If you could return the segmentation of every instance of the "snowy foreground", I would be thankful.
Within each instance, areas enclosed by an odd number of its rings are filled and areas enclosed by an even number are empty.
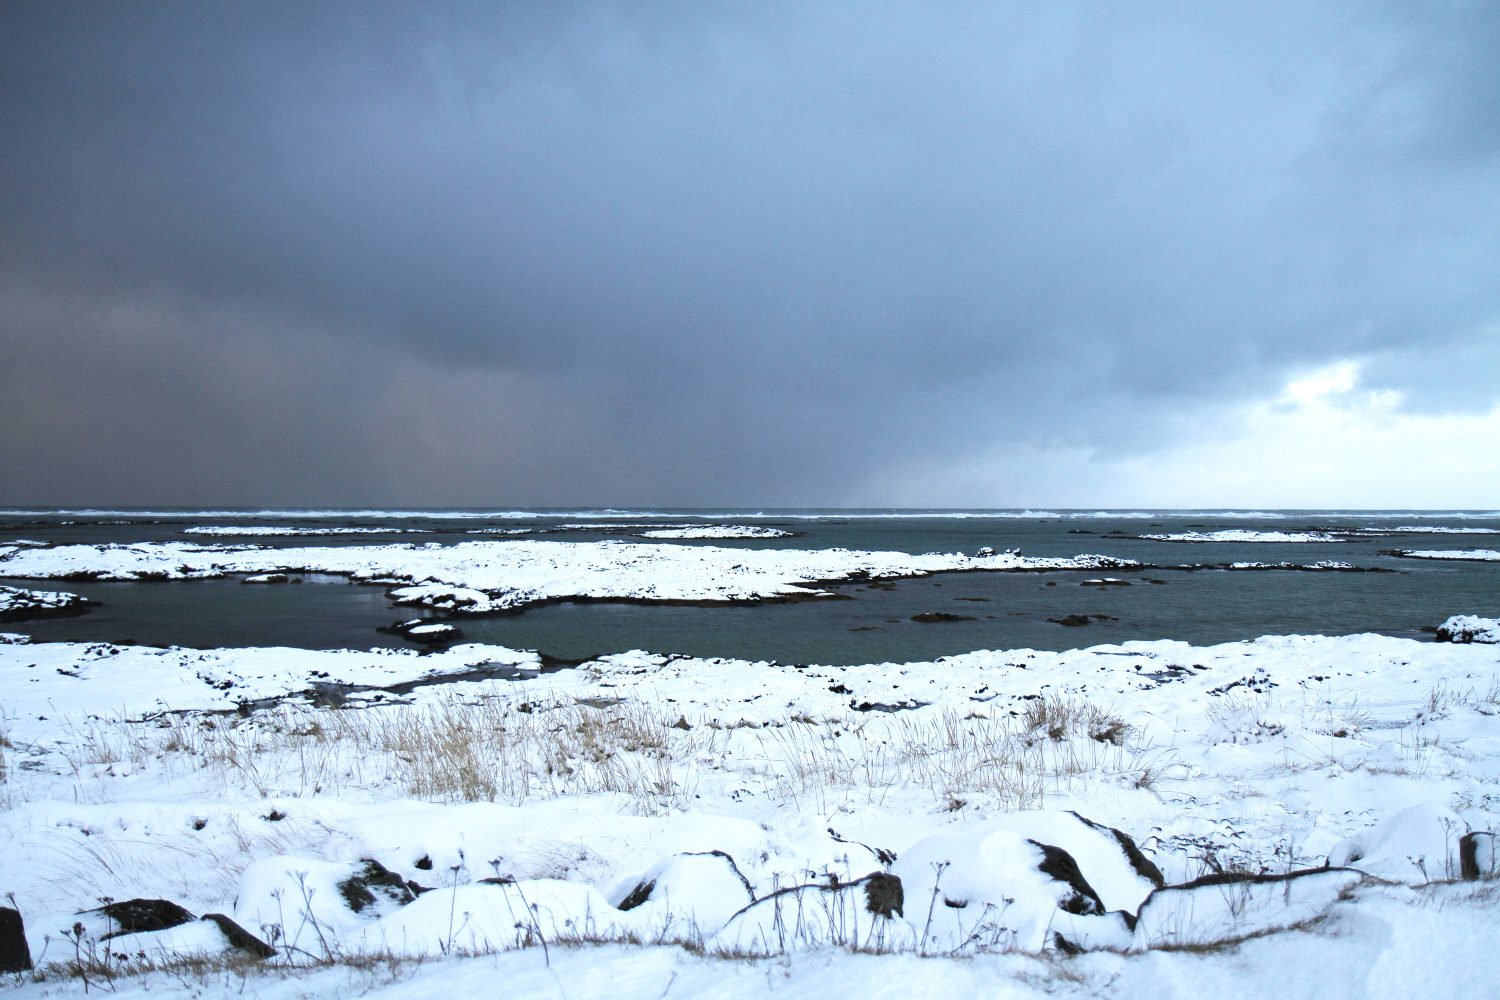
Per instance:
[[[40,975],[13,973],[0,986],[17,996],[72,995],[106,986],[116,995],[482,995],[579,997],[744,996],[1486,996],[1499,975],[1500,883],[1492,880],[1500,795],[1500,623],[1456,616],[1436,643],[1375,636],[1279,637],[1207,647],[1161,640],[1062,652],[977,652],[931,662],[842,668],[624,654],[549,673],[533,654],[471,644],[433,653],[233,649],[204,651],[11,641],[0,645],[0,835],[4,883],[22,917]]]

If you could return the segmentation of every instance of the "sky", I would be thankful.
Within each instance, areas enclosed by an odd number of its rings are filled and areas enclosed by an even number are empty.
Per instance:
[[[0,9],[0,504],[324,505],[1500,507],[1500,6],[1490,3],[394,3],[14,2]]]

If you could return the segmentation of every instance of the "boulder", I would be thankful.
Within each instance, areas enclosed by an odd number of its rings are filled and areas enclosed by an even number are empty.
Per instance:
[[[352,912],[359,913],[383,900],[401,907],[415,900],[416,895],[404,879],[386,868],[375,859],[365,858],[360,861],[361,868],[337,884],[338,891]]]
[[[608,898],[622,911],[632,912],[655,927],[685,931],[692,928],[703,934],[714,934],[734,915],[754,901],[752,886],[729,854],[716,850],[710,852],[677,854],[664,860],[638,877],[621,882]]]
[[[904,884],[907,918],[918,930],[919,950],[945,953],[992,950],[1039,951],[1051,946],[1073,949],[1108,946],[1128,946],[1134,911],[1161,883],[1161,875],[1127,836],[1070,812],[1021,812],[928,837],[906,849],[892,869]]]
[[[910,919],[903,919],[906,900],[900,877],[884,872],[876,872],[848,882],[833,881],[782,888],[748,905],[730,918],[712,942],[715,947],[731,953],[782,954],[792,950],[838,947],[880,950],[910,950],[917,945],[917,936]]]
[[[423,619],[412,619],[404,621],[395,622],[388,626],[377,628],[379,632],[398,636],[425,645],[442,645],[462,640],[465,636],[460,628],[449,624]]]
[[[1497,834],[1489,831],[1472,831],[1459,838],[1460,877],[1466,880],[1487,880],[1500,876],[1500,871],[1496,862],[1496,846]]]
[[[1139,910],[1131,948],[1139,950],[1162,947],[1202,947],[1238,941],[1274,930],[1303,924],[1321,917],[1368,878],[1360,872],[1342,867],[1296,871],[1278,875],[1254,875],[1246,873],[1222,873],[1154,891]]]
[[[259,958],[272,958],[277,953],[273,947],[249,932],[225,914],[211,913],[203,916],[201,920],[215,924],[222,933],[227,945]]]
[[[12,973],[25,972],[32,969],[33,965],[24,928],[24,922],[18,909],[10,907],[0,907],[0,973]]]
[[[86,913],[105,916],[111,923],[111,930],[100,936],[101,940],[121,935],[165,930],[188,923],[196,919],[194,915],[176,903],[162,899],[135,898],[128,900],[111,902]]]
[[[1350,867],[1387,880],[1417,884],[1460,877],[1459,839],[1468,828],[1464,820],[1443,804],[1435,802],[1422,804],[1398,811],[1375,825],[1336,844],[1328,854],[1327,863],[1329,867]]]
[[[1454,615],[1447,620],[1436,629],[1436,641],[1466,644],[1471,643],[1500,644],[1500,620],[1464,615]]]

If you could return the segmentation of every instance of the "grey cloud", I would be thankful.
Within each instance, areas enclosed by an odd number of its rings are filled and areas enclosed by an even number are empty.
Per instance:
[[[479,405],[506,445],[433,448],[421,478],[452,487],[428,502],[858,503],[843,491],[918,453],[977,453],[1002,442],[1150,450],[1195,406],[1272,390],[1288,367],[1366,353],[1426,355],[1470,340],[1500,313],[1494,48],[1500,27],[1490,8],[989,5],[417,5],[11,4],[0,37],[0,166],[17,184],[0,206],[0,257],[12,299],[48,295],[86,303],[64,358],[24,350],[34,374],[76,387],[79,358],[173,357],[173,381],[208,385],[227,412],[279,393],[285,422],[325,449],[285,455],[280,489],[375,500],[428,490],[386,468],[370,424],[327,414],[365,407],[408,429]],[[378,407],[360,381],[375,359],[421,386],[441,371],[454,383],[547,387],[531,408],[401,393],[387,381]],[[111,401],[124,423],[165,429],[185,414],[99,378],[67,401],[87,419]],[[296,373],[252,367],[245,356],[278,337],[332,346],[301,352]],[[212,440],[235,438],[239,415],[181,445],[213,477]],[[166,303],[159,331],[110,319],[119,303]],[[0,454],[37,463],[49,437],[10,428]],[[1494,400],[1493,378],[1469,369],[1450,375],[1478,409]],[[8,305],[5,336],[23,345],[54,335]],[[219,310],[242,318],[228,329],[172,334]],[[84,482],[95,456],[80,451],[58,482]],[[180,470],[165,478],[196,496],[206,487]],[[139,484],[122,470],[121,500]]]

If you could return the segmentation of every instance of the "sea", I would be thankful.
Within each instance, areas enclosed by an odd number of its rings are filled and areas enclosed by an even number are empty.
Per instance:
[[[638,539],[638,532],[668,525],[756,525],[790,533],[779,538],[652,542],[736,547],[975,553],[985,547],[1033,556],[1108,555],[1152,564],[1150,569],[1082,572],[970,572],[832,586],[836,599],[714,607],[567,601],[496,616],[456,618],[467,640],[531,650],[565,663],[638,648],[656,653],[830,665],[920,661],[982,649],[1065,649],[1138,640],[1177,639],[1202,645],[1274,635],[1375,633],[1421,638],[1453,614],[1500,615],[1500,562],[1410,558],[1400,550],[1500,549],[1500,511],[685,509],[504,509],[304,510],[151,508],[0,510],[0,544],[19,538],[53,545],[176,541],[273,546],[423,544],[530,538],[571,542]],[[84,616],[8,623],[2,629],[45,641],[85,641],[195,647],[280,646],[313,649],[404,647],[407,641],[375,630],[414,614],[387,601],[384,589],[332,576],[304,575],[301,586],[242,586],[238,578],[164,582],[40,582],[0,577],[7,586],[68,590],[99,602]],[[1142,536],[1233,531],[1336,534],[1338,540],[1313,542],[1163,541]],[[202,536],[189,528],[361,528],[363,534]],[[1355,571],[1221,568],[1237,563],[1311,565],[1330,561],[1349,564]]]

